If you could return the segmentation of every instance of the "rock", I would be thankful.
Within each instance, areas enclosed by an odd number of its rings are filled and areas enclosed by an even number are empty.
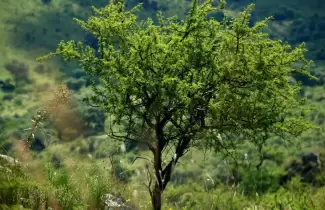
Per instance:
[[[22,165],[20,164],[22,163],[17,160],[11,157],[6,155],[0,154],[0,164],[8,164],[13,166],[14,165]]]
[[[111,194],[103,194],[101,198],[102,201],[105,205],[105,210],[113,210],[117,209],[122,210],[139,210],[136,207],[127,203],[126,202],[123,198],[116,196],[115,196]]]

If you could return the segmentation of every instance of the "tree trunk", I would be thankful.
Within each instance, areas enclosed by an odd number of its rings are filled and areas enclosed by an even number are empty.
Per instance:
[[[158,140],[155,146],[150,146],[150,148],[149,148],[152,152],[154,156],[154,160],[155,180],[155,184],[152,192],[149,188],[150,192],[153,210],[161,210],[162,204],[162,194],[170,180],[174,166],[180,156],[176,156],[172,158],[172,159],[164,169],[163,170],[162,163],[162,152],[167,142],[164,136],[163,131],[163,127],[158,127],[156,131],[156,135]],[[151,182],[149,183],[149,187],[150,189]],[[183,154],[183,150],[182,153],[179,154]]]
[[[157,180],[151,193],[152,204],[153,210],[161,210],[162,202],[162,195],[167,186],[168,182],[169,183],[171,176],[173,167],[174,167],[175,162],[173,159],[165,168],[162,172],[161,175],[163,176],[159,176]],[[159,172],[156,174],[160,174]],[[160,182],[161,184],[161,185],[159,184]]]
[[[156,183],[152,192],[152,198],[151,196],[152,202],[152,204],[153,210],[161,210],[162,204],[162,195],[163,191],[160,188],[157,183]]]

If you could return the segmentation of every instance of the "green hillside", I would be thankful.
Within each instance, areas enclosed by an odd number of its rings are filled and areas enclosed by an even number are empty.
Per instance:
[[[102,8],[108,4],[108,0],[0,0],[0,154],[14,157],[22,163],[23,167],[14,166],[0,158],[0,209],[89,209],[105,209],[101,197],[109,193],[123,198],[123,202],[135,206],[139,209],[152,209],[150,196],[147,188],[150,172],[148,168],[152,159],[152,152],[145,146],[132,142],[123,143],[106,136],[111,130],[110,120],[112,116],[101,109],[83,101],[84,97],[89,96],[92,92],[88,73],[77,62],[65,62],[59,56],[39,64],[36,59],[55,50],[61,40],[70,40],[81,41],[98,50],[98,43],[95,37],[85,32],[72,18],[86,20],[94,14],[91,6]],[[304,97],[313,110],[305,118],[315,122],[319,127],[310,129],[297,138],[283,141],[275,137],[269,139],[263,148],[256,148],[252,143],[245,143],[232,150],[222,153],[200,147],[192,150],[181,158],[163,195],[163,209],[305,209],[325,209],[325,134],[325,3],[321,0],[300,1],[296,0],[228,0],[224,12],[228,17],[235,17],[251,3],[255,4],[250,25],[272,15],[273,19],[266,31],[272,39],[280,39],[296,46],[305,41],[307,50],[306,57],[314,61],[310,73],[319,79],[315,80],[294,73],[291,78],[293,82],[301,82],[303,87],[299,97]],[[151,17],[157,25],[156,11],[161,10],[166,17],[176,16],[184,20],[191,6],[191,0],[125,0],[127,10],[139,3],[143,3],[138,15],[139,21]],[[59,87],[66,87],[72,92],[67,105],[60,98],[63,90]],[[51,110],[46,119],[41,119],[41,112],[45,107]],[[221,21],[225,14],[218,12],[209,16]],[[172,154],[164,151],[164,159],[172,158]],[[25,144],[28,138],[32,136],[29,149]],[[218,5],[218,1],[212,1],[214,6]],[[112,128],[119,130],[122,125]]]

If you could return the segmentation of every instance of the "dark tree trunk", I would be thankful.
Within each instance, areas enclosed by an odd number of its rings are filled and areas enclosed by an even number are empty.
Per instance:
[[[161,210],[162,204],[162,195],[168,184],[171,178],[172,173],[175,166],[179,158],[183,156],[184,152],[188,145],[190,139],[183,138],[177,145],[175,149],[176,153],[168,164],[163,169],[162,162],[162,156],[163,150],[169,142],[165,138],[163,129],[166,123],[171,116],[171,114],[167,114],[165,118],[159,122],[156,128],[156,134],[157,140],[154,145],[148,144],[149,148],[153,154],[154,158],[154,166],[155,176],[154,185],[153,189],[150,190],[151,180],[149,184],[149,188],[153,210]]]
[[[152,204],[153,210],[161,210],[162,202],[162,195],[163,191],[160,188],[157,183],[156,183],[152,192]]]
[[[171,178],[172,172],[172,170],[176,162],[173,158],[166,167],[161,171],[161,166],[156,168],[159,170],[157,171],[156,172],[156,176],[157,180],[156,181],[153,189],[151,193],[151,197],[153,210],[161,210],[162,204],[162,195],[168,184]]]

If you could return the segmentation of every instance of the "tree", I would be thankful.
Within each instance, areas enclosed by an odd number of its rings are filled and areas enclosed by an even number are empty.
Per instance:
[[[226,152],[245,141],[253,142],[260,150],[269,137],[277,135],[284,139],[295,137],[313,125],[304,118],[308,110],[303,101],[297,98],[301,86],[290,79],[293,73],[311,76],[308,71],[311,62],[307,61],[304,56],[305,50],[304,43],[293,49],[289,44],[272,40],[263,31],[270,17],[249,27],[250,15],[254,5],[250,5],[234,19],[226,18],[221,22],[207,18],[208,14],[218,11],[223,8],[224,2],[218,7],[212,7],[212,0],[207,0],[199,6],[198,0],[194,0],[186,20],[179,21],[176,17],[166,18],[159,11],[157,15],[158,24],[154,25],[151,19],[139,22],[135,13],[139,9],[140,5],[128,11],[124,10],[123,3],[112,3],[101,9],[93,8],[96,14],[85,21],[76,19],[83,29],[95,36],[99,40],[98,57],[94,49],[79,42],[69,41],[60,43],[56,52],[39,59],[41,60],[60,54],[66,61],[77,60],[88,73],[92,81],[93,94],[87,101],[105,109],[112,120],[110,136],[123,141],[132,141],[147,145],[152,153],[153,170],[155,175],[154,183],[151,179],[148,186],[152,201],[153,209],[160,210],[162,203],[162,194],[171,178],[173,170],[180,158],[193,147],[213,149],[217,152]],[[171,151],[168,161],[163,158],[163,154]],[[100,84],[96,83],[99,77]]]

